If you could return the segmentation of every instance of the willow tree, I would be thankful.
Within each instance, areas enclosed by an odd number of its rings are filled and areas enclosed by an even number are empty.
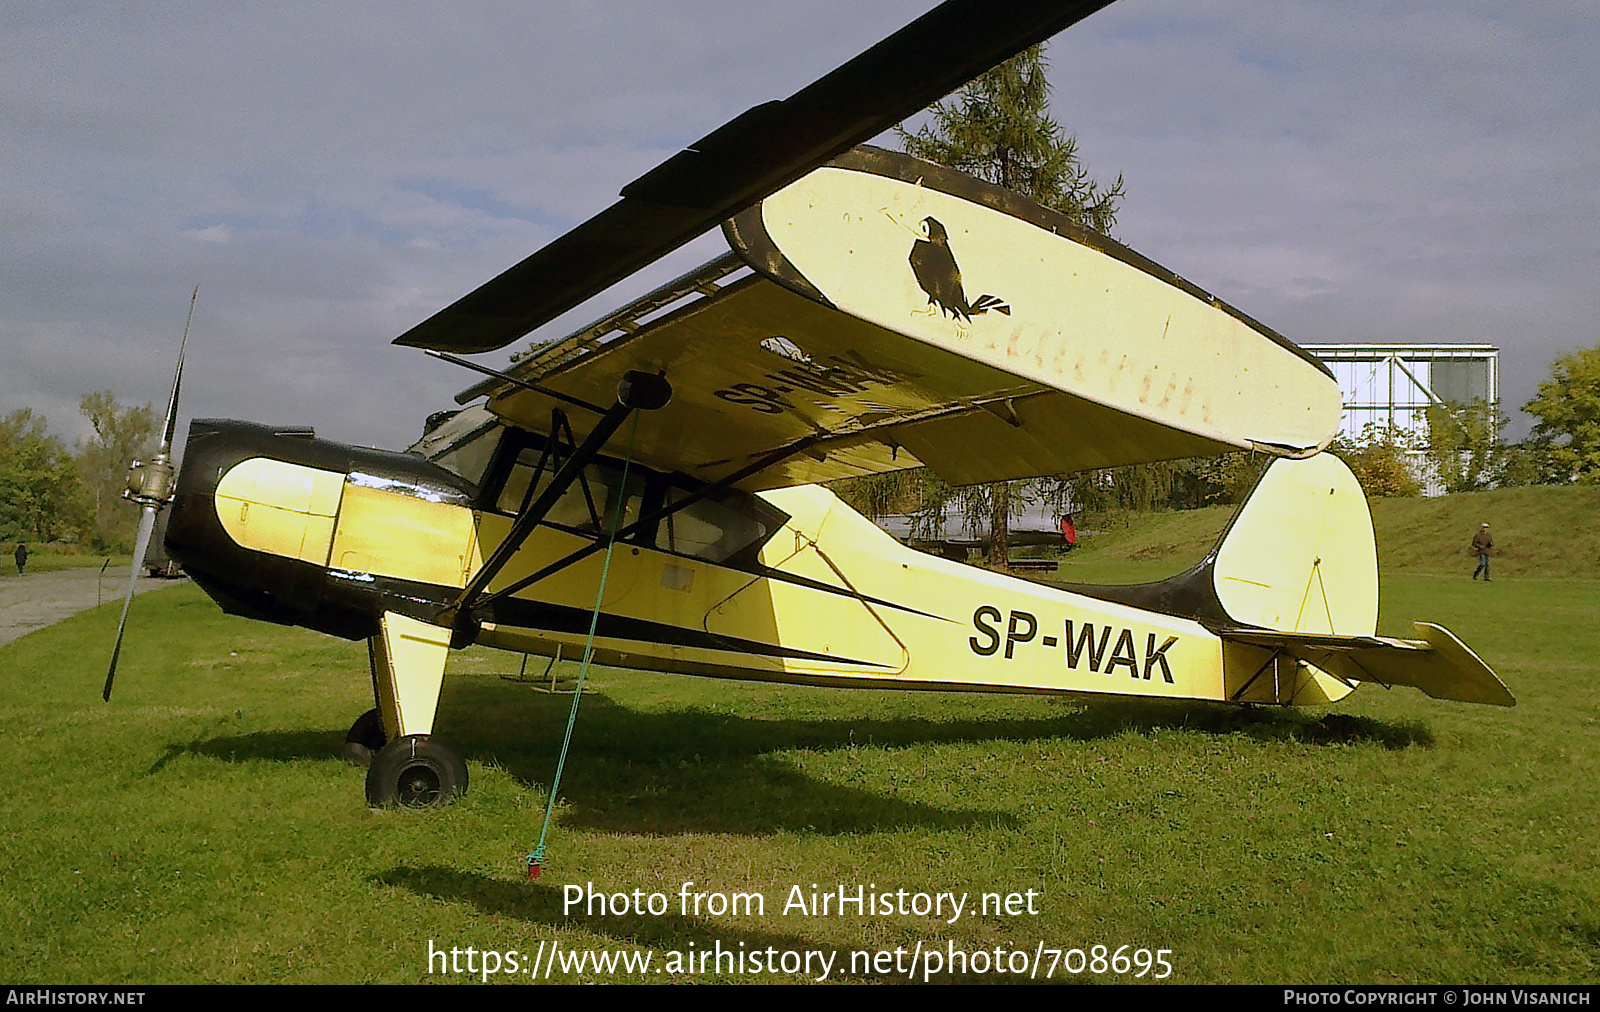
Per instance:
[[[1078,155],[1076,139],[1049,115],[1050,86],[1043,46],[1034,46],[971,82],[959,92],[929,109],[929,120],[914,132],[896,129],[905,152],[949,167],[1023,195],[1063,214],[1076,223],[1109,235],[1125,190],[1121,175],[1109,187],[1094,181]],[[994,566],[1007,564],[1009,521],[1014,512],[1014,483],[1002,482],[949,490],[967,519],[981,519],[988,529],[989,559]],[[924,502],[926,512],[942,514],[947,502]],[[937,483],[924,483],[924,487],[938,488]]]

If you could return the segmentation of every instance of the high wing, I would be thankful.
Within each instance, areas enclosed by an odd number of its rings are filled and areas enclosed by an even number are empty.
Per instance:
[[[621,200],[401,336],[394,343],[461,354],[500,349],[834,157],[871,138],[958,89],[973,78],[1108,5],[1112,0],[1011,0],[1001,6],[979,0],[950,0],[789,98],[755,106],[624,187]]]
[[[539,347],[509,374],[545,392],[494,379],[458,396],[461,404],[488,393],[490,410],[519,427],[549,432],[553,409],[571,410],[572,401],[608,406],[618,378],[630,370],[664,375],[674,388],[671,403],[641,421],[633,458],[656,468],[715,482],[768,455],[783,458],[738,483],[750,491],[928,465],[952,484],[965,484],[1252,448],[1287,457],[1309,456],[1329,443],[1342,410],[1338,388],[1327,368],[1272,331],[1125,247],[1006,190],[896,152],[862,147],[818,169],[724,224],[732,252],[570,337]]]

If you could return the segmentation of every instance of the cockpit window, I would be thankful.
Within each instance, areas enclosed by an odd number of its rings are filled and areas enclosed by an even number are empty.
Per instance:
[[[573,483],[556,501],[545,515],[545,522],[587,533],[600,533],[609,526],[620,498],[623,503],[623,511],[618,527],[626,527],[640,518],[646,481],[645,471],[636,467],[630,470],[625,496],[622,491],[622,470],[597,461],[584,468],[582,480]],[[530,487],[542,453],[540,449],[529,447],[522,450],[496,500],[496,509],[502,513],[517,514],[534,501],[550,484],[558,468],[548,461],[536,484]]]
[[[788,515],[763,499],[738,489],[725,488],[661,517],[660,512],[689,498],[705,485],[683,475],[666,475],[635,463],[628,468],[625,489],[622,463],[613,459],[595,459],[582,469],[582,480],[574,481],[545,511],[540,522],[589,537],[606,534],[620,504],[619,529],[630,527],[647,515],[658,517],[625,537],[634,544],[736,568],[755,566],[761,545],[788,522]],[[547,456],[547,437],[507,428],[507,441],[481,486],[480,507],[510,516],[523,515],[548,487],[572,450],[564,448]],[[489,451],[485,449],[480,467],[487,463]],[[472,449],[471,443],[462,443],[461,450]]]

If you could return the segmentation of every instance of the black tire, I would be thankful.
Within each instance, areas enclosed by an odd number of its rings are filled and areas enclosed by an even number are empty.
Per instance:
[[[443,742],[427,736],[405,736],[388,744],[374,754],[366,777],[366,794],[369,804],[375,807],[431,808],[449,804],[456,796],[466,793],[469,773],[461,756]]]
[[[381,717],[376,709],[371,709],[360,716],[350,728],[344,746],[343,754],[346,762],[356,767],[367,767],[371,764],[372,755],[388,743]]]

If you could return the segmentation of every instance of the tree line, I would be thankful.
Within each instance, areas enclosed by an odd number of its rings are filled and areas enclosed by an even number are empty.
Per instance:
[[[1510,419],[1488,402],[1435,404],[1426,411],[1426,429],[1418,432],[1370,424],[1360,435],[1337,437],[1329,449],[1349,465],[1369,498],[1419,496],[1430,483],[1446,494],[1525,485],[1600,484],[1600,345],[1561,356],[1536,396],[1522,408],[1538,420],[1527,439],[1508,443],[1502,435]],[[1002,515],[1015,520],[1028,505],[1043,505],[1061,514],[1185,509],[1240,503],[1273,457],[1262,453],[1239,452],[1210,458],[1186,458],[964,488],[951,488],[925,468],[836,482],[832,489],[857,510],[875,518],[891,514],[911,515],[914,534],[930,536],[953,511],[973,536],[988,540],[992,551],[1006,539],[993,537]],[[996,488],[1004,487],[1005,514],[995,504]]]
[[[1342,437],[1330,448],[1350,465],[1369,496],[1414,496],[1422,493],[1427,482],[1446,495],[1499,487],[1573,483],[1600,484],[1600,346],[1566,353],[1555,361],[1550,377],[1539,385],[1538,394],[1521,409],[1538,420],[1526,439],[1509,443],[1502,434],[1510,419],[1497,406],[1481,399],[1466,403],[1437,402],[1426,410],[1426,426],[1420,432],[1370,425],[1357,437]]]
[[[123,407],[110,390],[83,395],[78,408],[91,425],[94,435],[72,447],[60,435],[50,432],[46,420],[27,407],[0,416],[0,542],[73,542],[98,551],[118,552],[130,549],[139,516],[121,497],[129,465],[136,458],[147,458],[155,453],[158,421],[151,404]]]

